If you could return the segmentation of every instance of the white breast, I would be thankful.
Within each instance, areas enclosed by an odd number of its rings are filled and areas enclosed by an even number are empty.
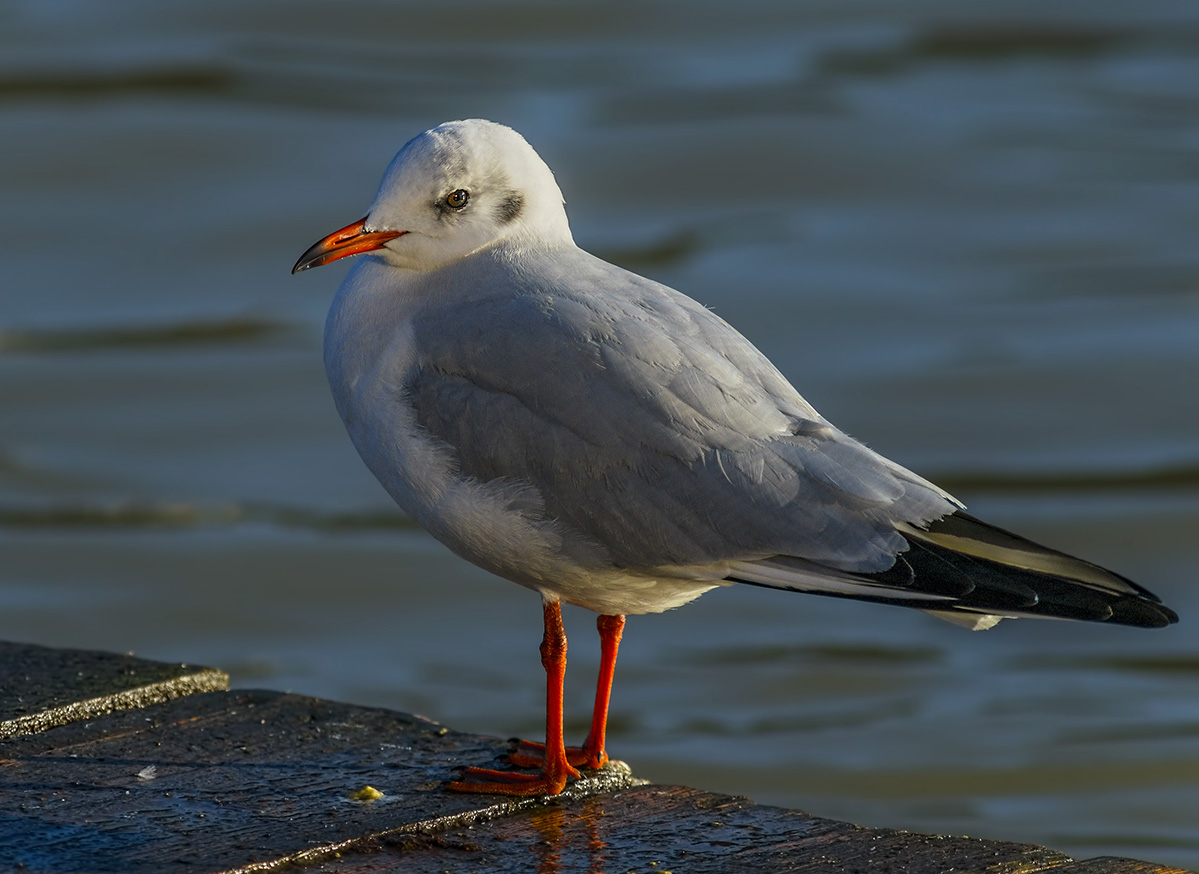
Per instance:
[[[451,447],[421,430],[406,395],[405,383],[421,358],[409,317],[422,290],[397,288],[394,270],[365,259],[348,274],[330,312],[325,335],[326,368],[336,405],[358,454],[400,507],[450,549],[480,567],[546,595],[606,614],[657,612],[683,605],[719,583],[723,568],[662,569],[662,573],[633,573],[613,567],[602,547],[572,531],[566,532],[546,516],[540,494],[526,483],[502,481],[482,482],[459,474]]]

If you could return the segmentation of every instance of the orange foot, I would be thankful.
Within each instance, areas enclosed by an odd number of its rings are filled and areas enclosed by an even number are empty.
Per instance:
[[[562,792],[569,778],[579,778],[580,774],[575,768],[563,762],[558,768],[547,764],[540,775],[523,774],[476,767],[464,768],[463,776],[469,778],[484,778],[478,782],[461,780],[448,783],[446,787],[454,791],[517,796],[546,795],[556,795]],[[536,766],[542,766],[541,760],[537,760]]]
[[[513,751],[505,757],[507,762],[518,768],[542,768],[544,761],[546,744],[517,738],[513,738],[517,749],[529,750],[534,754],[527,754]],[[583,747],[565,747],[567,761],[571,766],[593,770],[601,768],[610,760],[605,750],[591,750],[591,745],[585,740]]]

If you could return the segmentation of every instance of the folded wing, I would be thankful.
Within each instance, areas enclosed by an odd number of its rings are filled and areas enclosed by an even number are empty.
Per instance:
[[[422,429],[449,446],[461,473],[483,482],[512,482],[536,491],[541,512],[569,537],[583,538],[615,567],[636,570],[693,568],[738,582],[915,607],[980,628],[1008,616],[1048,616],[1158,627],[1177,619],[1148,592],[1116,574],[980,522],[962,511],[951,495],[848,437],[823,419],[749,342],[714,314],[681,294],[577,251],[577,256],[548,258],[544,268],[496,282],[506,293],[426,306],[414,326],[423,359],[398,379]]]

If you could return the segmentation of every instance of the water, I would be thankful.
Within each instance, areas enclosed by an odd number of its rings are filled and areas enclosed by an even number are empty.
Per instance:
[[[973,635],[908,611],[754,590],[720,590],[671,615],[631,618],[616,680],[610,748],[640,773],[876,825],[1042,842],[1082,856],[1116,853],[1199,868],[1199,596],[1192,569],[1199,560],[1199,256],[1199,9],[1177,2],[951,3],[522,3],[44,2],[0,9],[0,236],[5,242],[0,324],[0,637],[221,665],[239,686],[265,686],[420,712],[465,730],[535,736],[541,731],[540,611],[534,596],[462,563],[400,517],[355,456],[328,399],[318,352],[321,319],[344,267],[288,277],[289,266],[314,239],[363,215],[388,158],[411,135],[445,119],[483,115],[518,127],[558,172],[578,241],[607,258],[686,290],[740,327],[842,428],[957,492],[979,515],[1128,573],[1177,608],[1184,622],[1163,632],[1021,621]],[[590,614],[565,611],[572,644],[567,705],[571,732],[584,732],[597,651]]]

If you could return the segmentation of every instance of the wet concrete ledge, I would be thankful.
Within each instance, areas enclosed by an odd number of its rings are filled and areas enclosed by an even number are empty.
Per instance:
[[[215,669],[146,661],[131,656],[0,643],[0,871],[28,874],[271,872],[581,872],[622,874],[730,872],[954,872],[1090,874],[1162,874],[1183,870],[1114,856],[1076,861],[1057,851],[1033,845],[867,828],[688,787],[647,785],[618,762],[575,784],[558,798],[511,801],[452,793],[442,789],[460,765],[495,766],[509,744],[497,738],[464,734],[412,715],[269,691],[229,691],[227,675]]]

